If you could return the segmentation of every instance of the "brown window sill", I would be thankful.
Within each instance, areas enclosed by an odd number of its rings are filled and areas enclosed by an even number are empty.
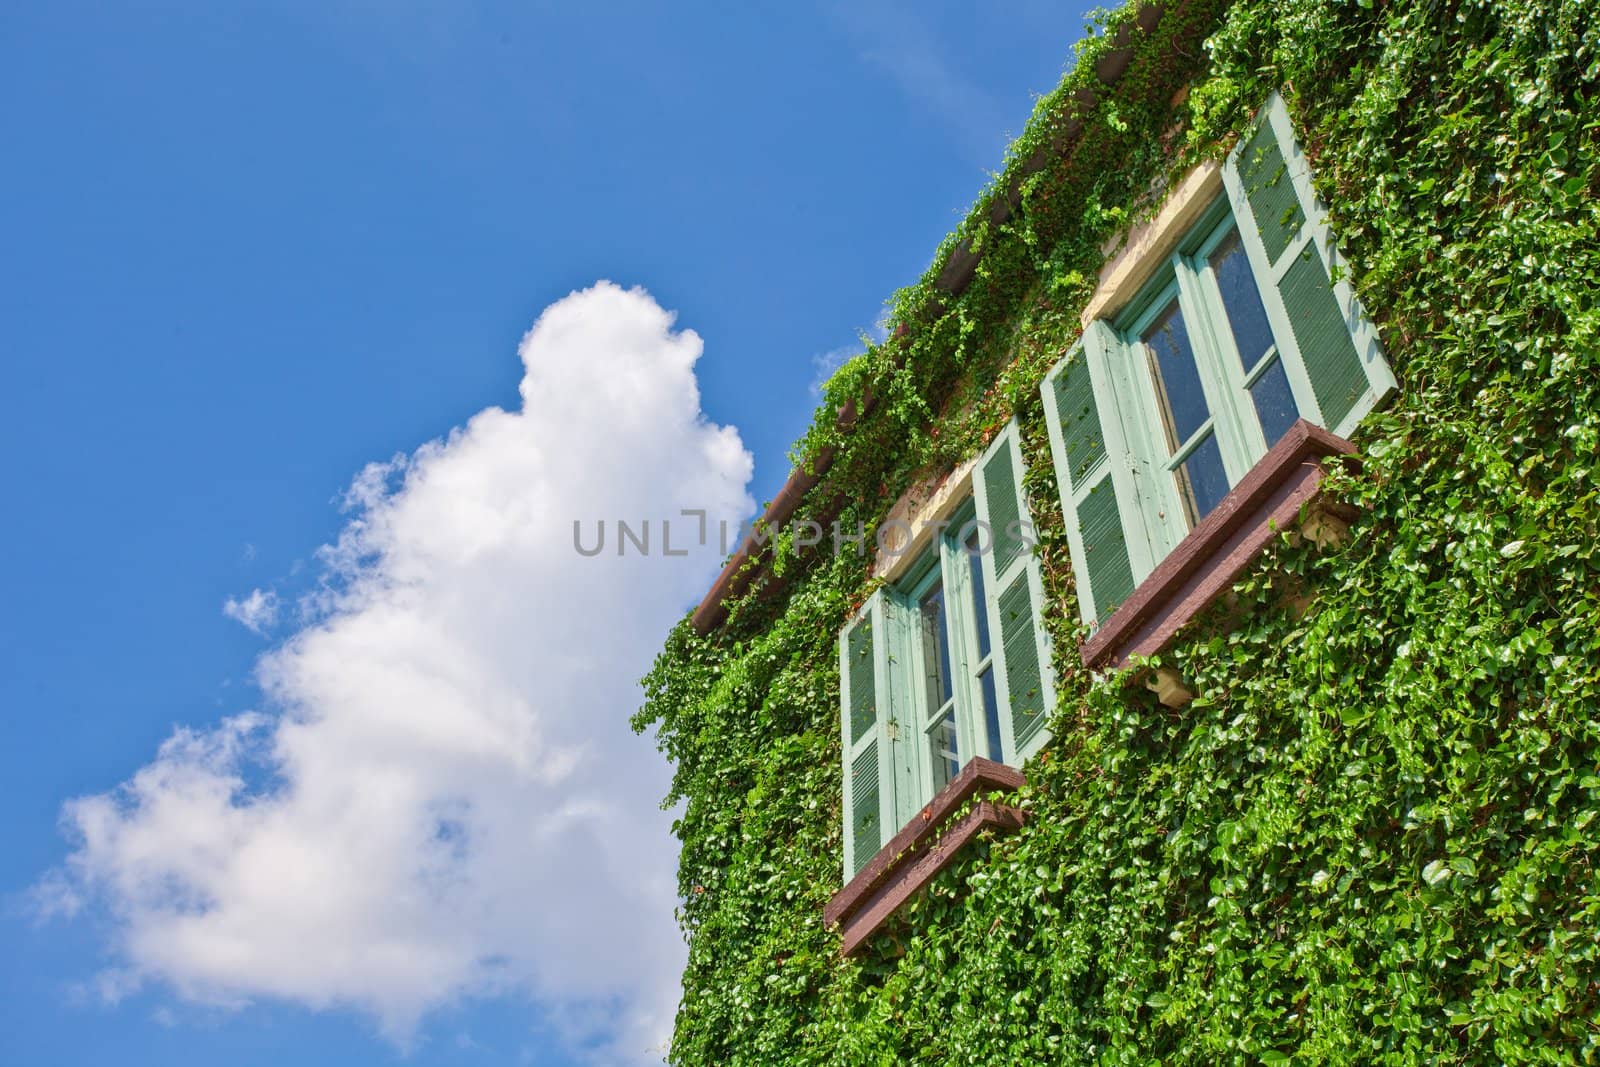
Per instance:
[[[1092,668],[1124,667],[1130,657],[1154,655],[1166,646],[1176,634],[1227,589],[1280,532],[1298,525],[1304,507],[1318,499],[1324,475],[1323,458],[1354,454],[1353,444],[1301,419],[1285,435],[1218,505],[1135,590],[1081,646],[1082,662]],[[1347,507],[1333,510],[1341,520],[1351,517]]]
[[[1012,792],[1025,783],[1021,772],[986,759],[974,758],[827,903],[823,919],[828,927],[840,926],[842,956],[852,956],[905,904],[947,867],[971,839],[988,827],[1004,833],[1019,828],[1026,817],[1021,810],[982,800],[962,817],[952,821],[952,816],[975,794],[1000,791]]]

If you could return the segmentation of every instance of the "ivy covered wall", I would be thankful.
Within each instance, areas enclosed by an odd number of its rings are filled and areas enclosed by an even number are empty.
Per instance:
[[[776,544],[782,591],[759,578],[721,628],[702,639],[684,622],[668,636],[634,725],[655,732],[676,769],[682,913],[691,951],[671,1058],[676,1064],[971,1064],[1600,1063],[1600,1053],[1600,325],[1600,28],[1584,2],[1192,0],[1171,5],[1112,88],[1093,72],[1136,9],[1110,14],[1014,148],[1007,168],[918,283],[895,296],[898,335],[841,370],[796,461],[834,445],[838,456],[799,512],[875,524],[913,481],[971,455],[1014,412],[1023,426],[1029,498],[1040,527],[1059,694],[1051,744],[1026,767],[1025,828],[969,851],[913,907],[895,942],[847,962],[820,916],[842,880],[837,630],[870,590],[865,558]],[[1402,394],[1356,436],[1365,463],[1331,484],[1362,513],[1347,544],[1330,553],[1279,543],[1235,590],[1248,611],[1236,629],[1190,634],[1166,654],[1202,694],[1180,711],[1077,665],[1078,619],[1037,385],[1072,340],[1109,241],[1154,205],[1154,190],[1201,159],[1220,155],[1273,88],[1283,89],[1359,294],[1376,319]],[[934,285],[949,252],[964,239],[983,251],[976,279],[956,298]],[[848,435],[835,427],[836,408],[869,393],[874,403]],[[1284,607],[1282,574],[1304,581],[1312,602],[1298,617]],[[1019,182],[1024,197],[1008,221],[990,224],[992,200]],[[1026,163],[1043,144],[1073,146],[1031,176]]]

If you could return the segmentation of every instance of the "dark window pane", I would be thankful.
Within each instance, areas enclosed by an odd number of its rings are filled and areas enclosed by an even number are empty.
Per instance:
[[[985,669],[980,676],[980,684],[984,709],[985,722],[988,739],[989,758],[996,762],[1003,762],[996,685],[992,666]]]
[[[922,664],[926,677],[928,710],[936,709],[944,705],[953,695],[948,635],[942,583],[934,586],[920,601],[922,641]]]
[[[1177,482],[1191,527],[1203,519],[1229,491],[1229,484],[1215,433],[1209,433],[1175,472]]]
[[[1266,440],[1269,448],[1279,440],[1299,417],[1288,379],[1281,360],[1275,360],[1250,389]]]
[[[937,723],[929,736],[936,789],[944,786],[959,773],[960,765],[955,714],[953,710]]]
[[[978,656],[980,660],[990,655],[990,638],[979,536],[975,529],[966,541],[967,558],[969,562],[972,585],[972,597],[973,611],[977,634]]]
[[[1274,343],[1266,313],[1245,253],[1236,231],[1232,231],[1220,246],[1209,257],[1235,343],[1246,373],[1250,372],[1272,348]]]
[[[1141,338],[1148,350],[1152,375],[1156,382],[1169,448],[1174,451],[1197,431],[1210,415],[1191,343],[1178,302],[1174,299]]]

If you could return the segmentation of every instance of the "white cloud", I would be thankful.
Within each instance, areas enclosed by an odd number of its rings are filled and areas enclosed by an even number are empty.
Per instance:
[[[484,410],[447,438],[362,472],[351,488],[352,520],[322,558],[326,581],[311,622],[261,659],[257,673],[272,711],[239,715],[206,729],[180,729],[120,788],[67,803],[63,817],[76,848],[39,894],[47,911],[109,915],[117,932],[111,976],[164,984],[188,1001],[232,1007],[261,997],[368,1013],[402,1045],[429,1009],[475,995],[523,994],[599,1060],[658,1060],[675,1008],[684,949],[674,918],[676,849],[660,806],[669,768],[626,724],[640,697],[638,684],[667,628],[703,591],[721,559],[716,544],[670,560],[659,553],[659,520],[696,507],[733,524],[749,514],[751,461],[735,430],[705,420],[693,368],[703,345],[642,291],[602,283],[551,305],[522,342],[521,411]],[[573,522],[652,520],[656,555],[577,555]],[[672,529],[675,549],[688,541],[693,520]]]
[[[223,615],[239,622],[258,635],[262,634],[277,621],[280,605],[276,593],[256,588],[244,599],[228,598],[223,605]]]
[[[961,71],[950,57],[951,50],[942,43],[922,10],[899,0],[855,0],[831,5],[826,9],[851,37],[860,59],[884,72],[906,98],[945,125],[957,137],[967,157],[986,170],[993,167],[1010,138],[1001,133],[1006,129],[1006,110],[995,96]]]
[[[814,398],[820,398],[826,383],[845,363],[864,352],[868,343],[881,344],[888,338],[888,320],[889,310],[885,309],[856,342],[838,347],[812,356],[813,377],[808,389]]]
[[[809,387],[811,395],[815,398],[820,398],[825,385],[844,364],[864,351],[862,345],[854,344],[840,347],[812,356],[813,377]]]

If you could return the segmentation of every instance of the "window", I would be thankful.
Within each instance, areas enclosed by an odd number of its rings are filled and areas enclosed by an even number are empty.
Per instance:
[[[1227,497],[1301,419],[1343,436],[1396,388],[1369,321],[1338,269],[1339,259],[1281,98],[1274,96],[1222,167],[1223,192],[1177,240],[1170,255],[1143,266],[1149,278],[1115,318],[1090,322],[1080,343],[1053,369],[1042,387],[1084,621],[1102,624]]]
[[[936,792],[954,778],[969,755],[981,755],[996,762],[1004,762],[994,650],[990,638],[987,590],[983,578],[983,558],[992,537],[978,522],[972,501],[963,506],[914,571],[915,581],[895,594],[914,604],[917,632],[915,669],[923,680],[916,709],[927,755],[922,762],[929,791]]]
[[[1043,726],[1053,698],[1047,641],[1037,620],[1042,597],[1038,564],[1031,551],[1034,538],[1020,483],[1023,468],[1014,425],[1004,429],[973,467],[971,495],[937,525],[938,533],[899,579],[876,592],[840,635],[842,731],[844,749],[845,875],[847,882],[976,756],[1017,767],[1048,738]]]

